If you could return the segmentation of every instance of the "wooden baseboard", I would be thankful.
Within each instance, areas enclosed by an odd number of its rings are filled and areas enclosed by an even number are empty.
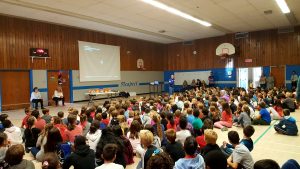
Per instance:
[[[30,103],[22,103],[18,104],[14,104],[6,105],[2,105],[2,111],[12,110],[16,109],[20,109],[30,107]]]

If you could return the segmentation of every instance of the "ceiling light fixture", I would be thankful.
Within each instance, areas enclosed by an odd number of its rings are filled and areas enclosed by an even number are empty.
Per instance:
[[[190,15],[174,8],[172,7],[170,7],[162,3],[155,0],[142,0],[142,1],[155,7],[159,8],[175,15],[179,16],[188,20],[190,20],[200,24],[207,27],[212,26],[212,24],[208,22],[201,20]]]
[[[290,13],[290,10],[285,0],[276,0],[277,4],[280,8],[283,13]]]

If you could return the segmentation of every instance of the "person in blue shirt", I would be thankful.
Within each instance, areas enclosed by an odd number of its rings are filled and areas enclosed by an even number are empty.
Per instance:
[[[175,82],[174,75],[171,75],[171,78],[169,80],[169,95],[172,95],[174,92],[174,86]]]
[[[284,109],[283,111],[284,117],[278,124],[274,125],[274,128],[278,133],[286,135],[296,136],[298,133],[298,129],[297,127],[295,118],[291,117],[290,114],[290,110],[288,109]]]
[[[205,163],[203,157],[199,154],[196,153],[198,146],[196,139],[192,136],[188,136],[190,137],[187,137],[184,143],[184,148],[185,154],[186,154],[184,158],[181,158],[175,162],[175,164],[174,169],[205,169]]]
[[[209,87],[214,87],[215,82],[214,81],[214,77],[213,72],[210,72],[210,76],[208,78],[209,83]]]
[[[270,125],[271,121],[271,117],[270,114],[266,108],[266,106],[265,102],[260,102],[258,105],[259,114],[252,122],[253,125]]]

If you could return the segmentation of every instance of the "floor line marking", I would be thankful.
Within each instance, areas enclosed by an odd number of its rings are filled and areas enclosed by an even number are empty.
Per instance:
[[[272,122],[268,128],[254,141],[254,145],[255,144],[268,132],[274,125],[277,121],[278,120],[274,120],[274,122]]]

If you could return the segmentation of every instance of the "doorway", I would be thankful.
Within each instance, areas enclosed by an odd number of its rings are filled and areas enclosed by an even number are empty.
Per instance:
[[[49,103],[50,105],[54,105],[54,103],[52,100],[53,94],[54,96],[54,91],[56,90],[57,86],[61,86],[63,91],[64,99],[65,97],[65,102],[70,102],[70,90],[69,71],[65,70],[51,70],[47,72],[48,86],[48,97]]]
[[[274,86],[277,87],[285,87],[285,72],[286,70],[285,65],[281,65],[279,66],[271,66],[271,71],[270,71],[274,78]]]
[[[248,89],[250,85],[254,88],[258,87],[259,85],[259,80],[262,73],[262,67],[254,67],[250,68],[238,68],[237,72],[238,82],[238,87],[241,87],[246,89],[246,90]]]

